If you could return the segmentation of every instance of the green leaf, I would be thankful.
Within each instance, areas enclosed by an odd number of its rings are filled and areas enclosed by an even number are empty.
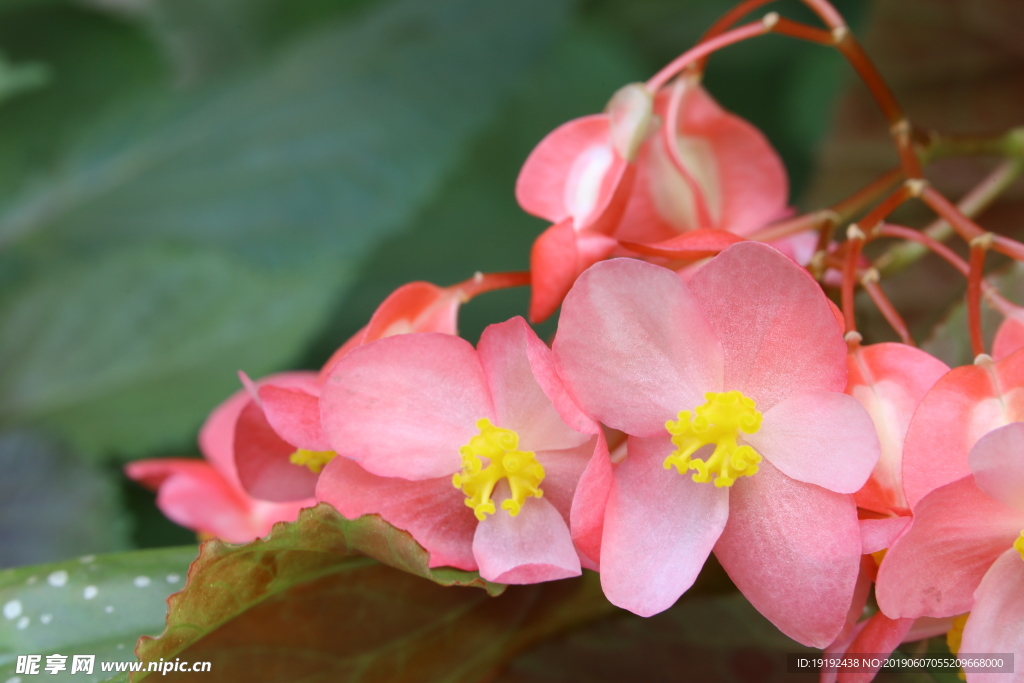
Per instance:
[[[51,73],[45,64],[33,63],[13,65],[0,54],[0,102],[14,97],[23,92],[29,91],[46,85],[51,77]]]
[[[149,93],[133,106],[119,106],[63,153],[44,175],[21,183],[19,192],[0,201],[0,279],[0,422],[42,421],[57,426],[90,453],[113,449],[131,457],[156,448],[183,447],[205,414],[238,385],[232,375],[239,367],[257,376],[292,360],[345,289],[352,264],[383,237],[400,229],[436,190],[469,141],[565,18],[568,1],[402,0],[384,5],[355,22],[333,25],[294,44],[265,65],[210,84],[195,93]]]
[[[107,679],[111,675],[100,670],[100,661],[133,661],[132,648],[139,634],[159,632],[166,610],[168,594],[181,589],[188,566],[197,553],[195,547],[139,551],[113,555],[90,556],[55,564],[0,570],[0,681],[14,677],[17,655],[33,654],[48,655],[96,654],[96,664],[92,676],[66,671],[55,676],[44,674],[48,680],[89,682]]]
[[[88,465],[50,435],[23,429],[0,433],[0,536],[0,567],[6,567],[51,562],[90,552],[111,552],[127,547],[126,525],[121,516],[122,509],[113,473]]]
[[[238,548],[215,541],[204,544],[183,592],[171,599],[167,630],[159,639],[142,639],[137,650],[143,662],[180,657],[184,661],[211,661],[213,669],[234,680],[288,681],[311,680],[475,681],[526,646],[581,622],[599,618],[612,609],[602,597],[594,574],[582,579],[531,586],[504,587],[486,583],[475,573],[446,568],[430,570],[427,553],[405,532],[394,529],[374,515],[348,522],[325,504],[301,513],[296,523],[276,525],[268,538]]]

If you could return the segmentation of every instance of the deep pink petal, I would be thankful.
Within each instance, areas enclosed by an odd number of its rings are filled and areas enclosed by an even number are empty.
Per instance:
[[[861,542],[855,506],[852,497],[791,479],[765,460],[755,475],[738,479],[730,495],[729,521],[715,549],[716,555],[736,585],[757,609],[788,636],[806,645],[823,648],[832,643],[843,628],[857,581],[861,556]]]
[[[258,389],[265,417],[276,433],[285,441],[296,447],[313,451],[326,451],[331,449],[320,424],[320,414],[318,397],[300,390],[287,389],[271,384],[265,384]]]
[[[335,451],[358,462],[374,474],[416,480],[450,476],[462,467],[458,450],[479,432],[475,422],[482,418],[495,419],[494,410],[484,374],[476,352],[467,341],[447,334],[427,333],[397,335],[358,347],[339,361],[330,372],[321,394],[321,420],[326,434]]]
[[[293,464],[289,457],[296,451],[296,447],[281,438],[267,420],[261,407],[255,401],[249,401],[238,416],[234,438],[235,462],[241,487],[256,499],[277,502],[285,502],[309,498],[314,495],[317,475],[307,468]]]
[[[927,392],[949,369],[945,364],[920,349],[897,343],[885,343],[859,347],[848,355],[849,377],[846,392],[858,400],[870,414],[880,439],[881,456],[866,486],[854,495],[859,507],[883,513],[908,507],[903,491],[902,476],[903,445],[913,413]]]
[[[1024,527],[1024,515],[990,498],[978,489],[970,476],[932,491],[915,507],[913,521],[908,531],[898,538],[886,555],[880,567],[876,587],[876,595],[880,609],[891,618],[946,617],[964,613],[971,609],[974,591],[993,561],[1011,545]]]
[[[393,526],[409,532],[430,554],[430,567],[449,566],[471,571],[477,568],[472,549],[472,541],[477,522],[472,510],[464,504],[465,495],[453,486],[451,477],[413,481],[375,476],[351,461],[338,457],[329,462],[323,471],[317,485],[317,499],[332,504],[345,518],[352,519],[369,514],[378,514]]]
[[[725,388],[738,390],[756,401],[758,409],[764,412],[792,394],[813,391],[844,391],[847,379],[846,356],[847,348],[842,332],[820,287],[807,272],[773,248],[757,242],[742,242],[729,247],[699,270],[689,282],[693,295],[721,342],[725,356]]]
[[[482,577],[493,582],[509,584],[529,584],[581,575],[580,562],[573,545],[566,521],[550,502],[541,498],[528,500],[517,516],[513,517],[500,508],[500,501],[496,499],[497,512],[478,524],[473,540],[473,551]]]
[[[878,659],[883,659],[885,655],[891,654],[904,639],[914,623],[914,619],[905,619],[893,620],[879,612],[872,616],[847,648],[846,652],[852,654],[866,654],[883,655]],[[839,671],[837,678],[838,683],[868,683],[873,680],[877,672],[882,667],[878,666],[870,671]]]
[[[1024,352],[1017,352],[999,361],[955,368],[941,378],[923,398],[908,428],[903,457],[903,484],[908,504],[912,507],[930,491],[969,474],[968,453],[975,442],[988,432],[1011,422],[1024,419]]]
[[[1019,660],[1024,650],[1024,559],[1018,551],[1011,549],[1004,552],[992,565],[982,580],[975,594],[974,605],[963,631],[960,653],[1016,653],[1015,673],[973,675],[968,673],[968,681],[977,676],[977,680],[1019,683],[1024,680],[1024,668]]]
[[[198,439],[200,450],[221,474],[234,484],[240,486],[235,466],[234,445],[235,424],[241,411],[252,397],[242,388],[233,394],[211,412],[200,430]],[[298,387],[306,387],[317,384],[316,373],[302,371],[273,374],[264,378],[257,384],[270,383],[289,388]]]
[[[1024,422],[1015,422],[989,432],[976,443],[969,453],[969,463],[977,486],[989,496],[1002,503],[1024,513]]]
[[[614,480],[608,500],[600,555],[602,588],[610,602],[642,616],[651,616],[668,608],[692,585],[726,523],[729,512],[729,493],[727,489],[693,482],[691,477],[663,468],[663,460],[675,449],[667,435],[646,439],[629,438],[627,458],[615,469]]]
[[[530,259],[531,271],[531,298],[529,314],[532,321],[541,322],[546,319],[559,307],[578,276],[589,266],[609,256],[617,246],[616,241],[603,235],[577,232],[571,224],[571,219],[567,219],[548,228],[535,241],[532,247]]]
[[[911,521],[911,516],[897,516],[878,519],[861,519],[860,524],[862,540],[862,553],[866,555],[889,548],[906,529]]]
[[[556,363],[572,395],[588,414],[611,427],[641,437],[665,432],[665,421],[675,418],[678,412],[704,404],[704,392],[721,390],[722,352],[717,339],[685,285],[671,270],[629,259],[616,259],[595,264],[579,278],[564,303],[553,348]]]
[[[532,451],[574,448],[591,439],[596,426],[592,421],[587,425],[590,433],[582,433],[568,426],[538,381],[537,374],[544,374],[547,386],[560,390],[562,400],[568,399],[555,372],[549,350],[520,316],[503,323],[488,326],[481,336],[478,346],[478,353],[493,399],[497,426],[515,431],[520,436],[520,448]]]
[[[613,480],[613,471],[604,434],[599,434],[598,444],[578,483],[572,502],[570,517],[570,527],[574,541],[582,557],[583,567],[599,571],[600,563],[600,550],[604,524],[605,511]]]
[[[311,501],[281,505],[256,503],[233,486],[208,463],[199,460],[173,459],[138,460],[125,466],[128,476],[158,491],[156,504],[168,518],[180,525],[198,532],[210,534],[232,543],[245,543],[266,534],[274,522],[295,520],[300,508],[315,503]]]
[[[852,397],[836,392],[818,391],[791,395],[765,412],[761,429],[753,434],[742,434],[743,440],[750,444],[784,474],[796,480],[818,485],[839,493],[854,493],[863,486],[879,457],[879,443],[871,418],[860,404]]]

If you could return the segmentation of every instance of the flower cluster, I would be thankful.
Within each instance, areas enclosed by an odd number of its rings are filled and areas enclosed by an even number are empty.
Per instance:
[[[133,462],[128,475],[159,490],[158,503],[170,518],[198,531],[236,542],[251,540],[315,502],[327,502],[348,519],[374,514],[412,535],[429,554],[431,566],[475,571],[494,583],[537,583],[598,571],[608,600],[643,617],[662,612],[691,587],[711,552],[750,602],[792,639],[831,652],[889,652],[904,641],[948,632],[952,649],[973,653],[1024,652],[1024,352],[1019,315],[1011,315],[996,340],[996,359],[980,354],[975,364],[952,369],[925,352],[903,343],[863,345],[851,321],[854,278],[876,295],[859,249],[872,235],[853,224],[843,245],[827,244],[838,213],[810,233],[815,222],[786,221],[787,180],[779,158],[756,128],[717,105],[684,60],[671,72],[616,92],[605,113],[570,121],[547,136],[526,160],[515,191],[522,208],[553,223],[535,241],[531,256],[531,319],[542,320],[561,308],[555,338],[547,345],[520,316],[488,327],[475,347],[456,334],[457,308],[483,291],[526,283],[516,274],[481,275],[449,288],[414,282],[392,293],[362,330],[338,350],[319,372],[285,373],[250,382],[213,412],[199,437],[207,462],[179,459]],[[888,209],[927,190],[912,176]],[[842,312],[819,284],[841,281]],[[972,251],[992,246],[989,238],[971,241]],[[982,287],[974,264],[969,292]],[[759,24],[761,33],[779,25],[777,17]],[[873,586],[879,610],[865,609]]]

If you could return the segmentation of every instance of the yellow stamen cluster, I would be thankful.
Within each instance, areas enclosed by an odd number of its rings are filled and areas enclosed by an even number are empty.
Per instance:
[[[761,428],[762,415],[756,408],[755,402],[738,391],[724,392],[710,392],[705,394],[706,403],[693,410],[683,410],[678,415],[678,421],[667,421],[666,428],[672,436],[672,442],[677,448],[664,462],[665,470],[675,466],[680,475],[691,469],[696,471],[692,478],[694,482],[703,483],[711,481],[713,474],[715,487],[730,487],[740,476],[750,476],[756,473],[762,457],[749,445],[737,445],[738,432],[753,434]],[[706,445],[715,445],[714,453],[705,461],[691,456]]]
[[[1021,556],[1024,560],[1024,531],[1022,531],[1019,538],[1014,542],[1013,547]]]
[[[466,505],[474,510],[475,515],[480,522],[486,519],[486,514],[495,514],[495,505],[491,497],[497,483],[504,478],[508,480],[512,495],[502,503],[501,507],[514,517],[518,514],[527,497],[541,497],[543,493],[538,487],[545,475],[544,469],[537,461],[534,452],[518,450],[519,436],[515,431],[495,427],[488,418],[477,420],[476,427],[481,431],[459,450],[464,468],[453,476],[453,485],[467,494]],[[486,458],[489,462],[485,465],[481,458]]]
[[[319,474],[325,465],[338,455],[333,451],[312,451],[304,449],[298,449],[289,457],[289,461],[293,464],[300,466],[307,466],[309,470],[315,474]]]

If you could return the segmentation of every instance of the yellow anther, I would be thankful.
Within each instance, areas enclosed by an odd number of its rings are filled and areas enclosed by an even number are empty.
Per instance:
[[[504,478],[508,480],[511,496],[502,503],[501,507],[514,517],[518,514],[527,497],[541,497],[543,493],[538,487],[545,475],[543,467],[537,461],[534,452],[518,450],[519,436],[513,431],[496,427],[485,417],[475,423],[481,434],[472,437],[467,445],[460,448],[463,469],[452,477],[453,485],[467,494],[466,505],[473,509],[478,520],[483,521],[487,514],[495,514],[495,505],[491,497],[497,483]],[[481,458],[488,459],[486,467]]]
[[[667,421],[666,428],[672,436],[672,442],[677,448],[664,462],[665,470],[675,466],[680,475],[694,469],[693,481],[700,483],[710,482],[713,474],[716,487],[729,487],[741,476],[750,476],[756,473],[762,458],[754,449],[747,445],[738,445],[736,441],[739,431],[749,434],[757,432],[761,428],[762,415],[756,408],[755,402],[738,391],[710,392],[705,395],[706,403],[697,407],[694,411],[684,410],[678,414],[678,421]],[[714,453],[706,460],[691,457],[706,445],[715,445]]]
[[[1020,537],[1014,542],[1013,547],[1021,556],[1024,560],[1024,531],[1022,531]]]
[[[298,449],[289,457],[289,461],[293,464],[308,467],[310,471],[315,474],[319,474],[325,465],[338,455],[333,451],[312,451],[304,449]]]

